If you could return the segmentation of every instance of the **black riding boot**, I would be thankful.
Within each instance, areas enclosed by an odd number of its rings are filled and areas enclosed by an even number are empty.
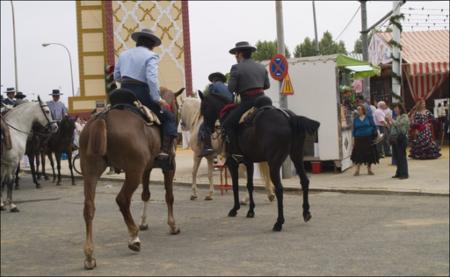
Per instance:
[[[169,136],[163,136],[161,151],[157,158],[160,160],[168,160],[171,153],[173,149],[173,144],[174,138]]]
[[[214,151],[211,144],[211,137],[209,133],[204,139],[203,142],[203,147],[202,151],[199,156],[200,157],[205,157],[210,155],[215,152]]]
[[[240,162],[243,160],[243,155],[240,150],[238,144],[238,137],[237,132],[233,130],[234,131],[229,131],[227,132],[228,136],[227,143],[227,151],[228,157],[230,157],[234,159],[235,161],[239,163]]]

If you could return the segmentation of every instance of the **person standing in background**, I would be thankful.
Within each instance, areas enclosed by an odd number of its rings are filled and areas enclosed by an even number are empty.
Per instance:
[[[51,94],[48,95],[51,95],[53,99],[52,101],[48,101],[47,104],[51,112],[53,120],[60,121],[65,117],[68,113],[67,109],[63,102],[59,101],[62,94],[59,89],[53,89]]]
[[[385,146],[386,140],[387,128],[386,117],[384,113],[380,107],[381,107],[381,100],[378,104],[378,110],[377,108],[374,114],[374,122],[376,126],[379,133],[383,134],[383,138],[379,144],[377,144],[377,150],[380,158],[384,158],[385,155],[389,157],[391,153],[389,151],[385,151],[387,150]]]
[[[406,179],[409,177],[407,159],[406,149],[408,144],[408,140],[407,136],[409,128],[409,119],[405,109],[403,105],[399,103],[394,105],[394,109],[396,116],[396,120],[387,118],[387,122],[390,128],[391,140],[393,151],[393,157],[396,161],[397,169],[395,174],[392,178]]]

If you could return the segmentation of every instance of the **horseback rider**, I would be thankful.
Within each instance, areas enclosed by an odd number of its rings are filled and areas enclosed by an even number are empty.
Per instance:
[[[225,84],[226,80],[226,76],[219,72],[214,72],[209,75],[208,78],[211,83],[205,92],[205,95],[210,94],[216,94],[221,96],[229,100],[230,102],[233,101],[234,97]],[[211,143],[211,134],[214,129],[214,125],[216,123],[212,120],[205,120],[200,127],[200,131],[199,134],[201,134],[203,144],[203,148],[200,157],[208,156],[214,152]],[[207,114],[203,116],[208,116]]]
[[[14,97],[16,92],[15,88],[11,88],[7,88],[7,89],[5,93],[7,94],[7,98],[3,99],[2,103],[4,104],[2,105],[14,106],[16,103],[16,99]]]
[[[60,122],[68,113],[67,109],[63,102],[59,101],[62,94],[59,89],[53,89],[51,94],[48,95],[52,95],[53,100],[47,102],[48,107],[50,110],[53,120]]]
[[[132,33],[131,37],[136,43],[136,47],[128,49],[120,54],[119,58],[114,71],[114,80],[121,82],[121,88],[125,88],[131,90],[140,102],[154,112],[158,117],[162,125],[162,146],[158,159],[163,160],[168,160],[174,141],[177,137],[177,128],[175,115],[170,111],[170,107],[166,101],[160,97],[160,93],[158,75],[158,69],[160,58],[158,54],[153,51],[154,47],[161,45],[161,40],[150,29],[142,29],[142,31]]]
[[[222,125],[227,135],[227,154],[233,158],[238,162],[242,160],[243,156],[238,145],[238,136],[237,132],[240,118],[244,113],[255,105],[257,99],[264,96],[264,91],[270,87],[270,84],[267,71],[264,66],[251,59],[251,55],[257,49],[245,41],[237,43],[228,53],[235,55],[237,63],[231,67],[230,74],[230,78],[228,84],[228,90],[235,93],[235,94],[240,96],[240,104],[227,115],[222,123]]]
[[[24,103],[28,102],[27,98],[26,100],[26,95],[23,93],[19,91],[20,92],[17,92],[15,96],[16,100],[16,102],[15,106],[17,106]]]

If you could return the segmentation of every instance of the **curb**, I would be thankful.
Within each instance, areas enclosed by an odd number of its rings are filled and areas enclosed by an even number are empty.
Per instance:
[[[313,193],[328,192],[358,194],[381,195],[395,195],[418,196],[432,196],[449,197],[450,195],[449,193],[435,193],[429,192],[407,191],[400,191],[378,190],[352,189],[326,188],[311,188],[310,186],[309,191]],[[282,189],[286,192],[298,192],[302,193],[302,191],[299,184],[298,188],[289,187],[285,187]],[[100,180],[105,181],[121,182],[124,180],[115,178],[107,177],[101,177]],[[173,184],[179,186],[191,187],[193,185],[190,183],[178,181],[174,181]],[[254,185],[254,191],[265,191],[265,186]],[[198,183],[197,186],[199,188],[209,188],[209,184]],[[163,181],[151,181],[151,183],[155,184],[164,185]],[[75,174],[73,178],[82,180],[84,177]],[[61,174],[61,177],[70,178],[70,174]],[[22,171],[31,174],[31,170],[26,169]],[[240,190],[245,190],[245,185],[240,185]],[[233,189],[228,189],[231,191]]]

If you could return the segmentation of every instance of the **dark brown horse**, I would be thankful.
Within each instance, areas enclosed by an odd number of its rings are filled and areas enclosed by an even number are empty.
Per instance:
[[[85,202],[84,207],[84,217],[86,225],[86,241],[84,246],[85,260],[85,269],[93,269],[96,265],[96,261],[93,255],[93,232],[92,227],[95,208],[95,190],[97,181],[108,165],[125,172],[125,181],[116,199],[118,205],[128,228],[129,239],[128,246],[132,251],[140,251],[140,241],[138,236],[139,228],[136,224],[130,212],[131,197],[139,184],[143,184],[142,200],[144,201],[144,212],[142,218],[141,230],[145,230],[147,226],[145,222],[145,213],[150,197],[149,183],[150,174],[155,165],[155,159],[160,151],[161,144],[160,127],[153,125],[149,126],[140,115],[126,109],[113,109],[104,114],[95,116],[89,120],[80,135],[80,162],[84,183]],[[172,153],[172,167],[163,170],[166,193],[165,197],[168,209],[168,223],[171,234],[177,234],[181,231],[176,226],[173,214],[173,180],[175,172],[175,164],[174,153]]]
[[[73,173],[72,160],[73,144],[75,125],[75,120],[69,116],[65,116],[58,124],[58,131],[51,136],[47,142],[44,148],[44,152],[47,156],[49,158],[52,169],[53,175],[53,182],[56,182],[56,177],[54,165],[53,156],[54,155],[56,159],[57,169],[58,173],[56,186],[61,184],[61,158],[63,153],[67,153],[69,167],[71,176],[72,185],[75,185],[75,181]],[[46,178],[45,167],[45,158],[42,161],[42,173]]]
[[[307,133],[313,133],[317,131],[320,125],[318,122],[305,117],[295,115],[293,112],[280,110],[271,106],[271,100],[267,97],[261,97],[256,103],[257,107],[266,106],[259,110],[250,122],[240,125],[238,132],[239,142],[239,146],[244,156],[244,163],[247,168],[247,186],[249,194],[250,203],[247,217],[254,217],[253,182],[253,163],[267,161],[269,165],[271,179],[275,187],[275,191],[278,207],[278,218],[272,230],[280,232],[285,221],[283,210],[283,188],[281,183],[280,170],[282,164],[289,155],[299,175],[303,193],[303,217],[305,222],[311,218],[308,196],[309,186],[309,180],[306,174],[303,163],[303,152],[305,137]],[[199,92],[200,98],[202,99],[201,110],[202,114],[208,114],[211,119],[215,122],[219,117],[224,107],[229,104],[228,100],[214,94],[209,94],[205,97]],[[237,212],[240,208],[238,176],[238,168],[239,164],[232,158],[227,158],[227,163],[232,179],[234,198],[234,206],[229,212],[230,217],[236,216]]]

